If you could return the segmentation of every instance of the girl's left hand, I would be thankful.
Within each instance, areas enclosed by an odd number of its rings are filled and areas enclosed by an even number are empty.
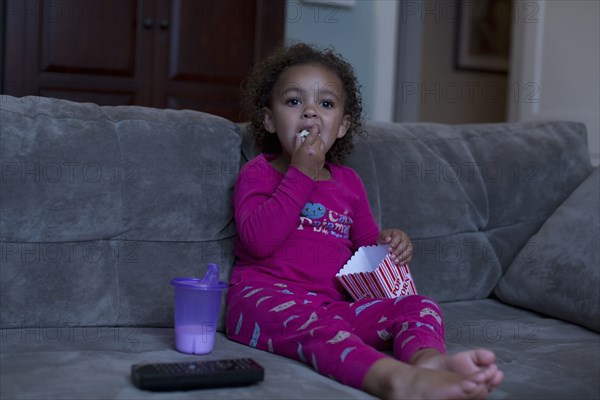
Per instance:
[[[397,265],[408,263],[412,259],[414,248],[410,239],[406,233],[398,229],[392,228],[394,229],[385,229],[381,231],[377,240],[378,244],[385,244],[389,246],[388,251],[392,254],[392,258]]]

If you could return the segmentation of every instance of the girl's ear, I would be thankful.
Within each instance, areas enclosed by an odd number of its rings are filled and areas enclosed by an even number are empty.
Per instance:
[[[337,136],[338,139],[344,137],[347,132],[351,124],[351,116],[347,113],[343,118],[342,122],[340,125]]]
[[[275,133],[276,131],[272,113],[270,109],[266,107],[263,107],[263,125],[266,131],[270,133]]]

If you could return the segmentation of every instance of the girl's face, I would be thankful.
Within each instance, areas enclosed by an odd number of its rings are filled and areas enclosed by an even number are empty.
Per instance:
[[[331,148],[335,140],[344,136],[351,122],[350,116],[344,114],[345,102],[343,87],[341,80],[334,72],[323,66],[316,64],[308,64],[289,67],[283,71],[275,85],[272,95],[271,107],[264,107],[263,121],[266,131],[277,135],[285,155],[289,158],[293,152],[295,139],[299,132],[310,129],[314,126],[318,125],[320,137],[325,146],[325,154]]]

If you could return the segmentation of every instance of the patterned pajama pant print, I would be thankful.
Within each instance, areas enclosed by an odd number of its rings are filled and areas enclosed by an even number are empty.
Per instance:
[[[395,358],[407,362],[413,353],[422,348],[432,348],[445,353],[443,324],[439,307],[433,300],[417,295],[393,299],[364,299],[351,303],[343,301],[332,301],[327,297],[281,283],[243,282],[229,288],[227,299],[228,304],[226,322],[227,334],[230,339],[252,347],[289,357],[311,365],[317,372],[361,390],[366,372],[377,360],[387,357],[381,350],[392,350]]]

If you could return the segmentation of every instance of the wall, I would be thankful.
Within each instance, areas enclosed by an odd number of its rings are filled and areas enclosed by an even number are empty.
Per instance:
[[[420,100],[419,121],[450,123],[468,123],[501,122],[506,120],[507,74],[476,72],[455,69],[453,61],[455,46],[455,29],[457,21],[457,3],[453,1],[428,0],[422,4],[423,10],[420,16],[423,23],[422,42],[421,81],[407,87],[409,95],[417,96]]]
[[[600,2],[587,0],[573,1],[564,0],[542,1],[527,1],[520,9],[513,33],[513,50],[511,72],[511,82],[527,89],[522,96],[515,96],[509,103],[509,120],[514,121],[545,120],[559,119],[585,122],[588,132],[588,139],[592,161],[597,166],[600,162]]]
[[[453,66],[454,32],[456,17],[456,0],[362,0],[350,1],[351,7],[336,7],[320,4],[314,0],[287,0],[285,34],[286,42],[304,41],[323,46],[332,46],[353,64],[362,87],[363,103],[367,118],[380,121],[393,121],[395,113],[400,119],[450,123],[487,122],[505,121],[506,116],[506,74],[479,73],[455,70]],[[397,69],[410,67],[420,69],[417,73],[400,75]],[[415,109],[409,113],[397,112],[404,106]],[[397,63],[396,57],[398,53],[407,58]],[[406,30],[399,24],[408,24],[413,28]],[[410,46],[415,43],[422,43],[419,49]],[[397,38],[399,32],[410,37]],[[419,60],[412,62],[416,56]]]

